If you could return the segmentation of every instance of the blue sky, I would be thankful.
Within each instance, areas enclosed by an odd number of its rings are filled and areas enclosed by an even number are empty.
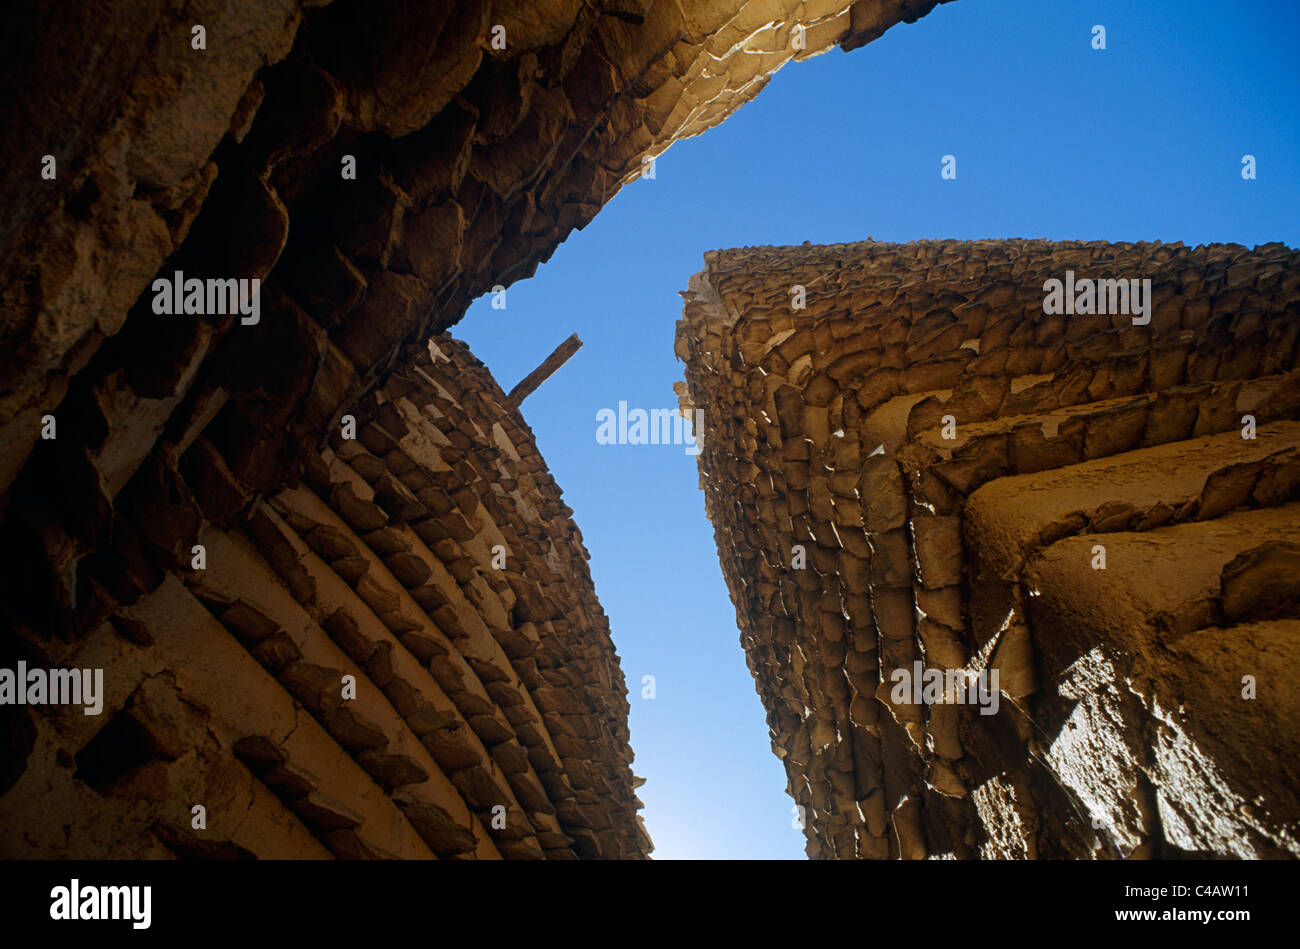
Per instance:
[[[600,408],[673,408],[672,384],[684,376],[671,347],[683,291],[706,250],[746,245],[877,240],[1024,238],[1262,243],[1300,239],[1300,2],[956,0],[848,55],[838,50],[782,69],[755,101],[703,136],[675,144],[657,160],[656,177],[624,188],[583,232],[575,232],[533,278],[511,286],[504,311],[481,297],[455,329],[508,390],[573,331],[582,336],[584,349],[525,402],[523,411],[585,537],[598,594],[608,615],[630,689],[632,742],[656,858],[803,858],[803,835],[794,828],[783,768],[771,751],[764,714],[746,665],[692,458],[679,446],[597,445],[594,432]],[[944,154],[957,158],[957,179],[939,177]],[[1107,50],[1090,45],[1093,24],[1107,27]],[[1256,156],[1258,179],[1240,177],[1244,154]],[[641,699],[642,675],[655,676],[656,698]]]

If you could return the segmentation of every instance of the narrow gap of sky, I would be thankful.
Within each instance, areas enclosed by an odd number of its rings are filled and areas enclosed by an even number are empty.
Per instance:
[[[950,238],[1030,238],[1259,244],[1280,240],[1294,247],[1300,234],[1300,99],[1296,70],[1300,40],[1300,3],[1274,2],[956,0],[848,55],[838,50],[782,69],[755,101],[703,136],[675,144],[657,162],[655,179],[638,181],[620,192],[584,231],[575,232],[535,276],[509,287],[504,311],[481,297],[455,329],[508,390],[570,333],[579,332],[585,347],[523,404],[525,416],[584,536],[597,591],[608,616],[630,690],[632,742],[656,858],[802,858],[804,845],[743,652],[698,482],[695,459],[680,446],[597,445],[596,414],[605,407],[673,408],[672,384],[684,376],[672,350],[682,291],[707,250],[747,245]],[[939,177],[944,154],[957,158],[957,180]],[[1258,179],[1242,180],[1241,159],[1256,155]],[[1107,50],[1090,47],[1095,24],[1107,27]],[[655,699],[641,698],[646,675],[655,677]]]

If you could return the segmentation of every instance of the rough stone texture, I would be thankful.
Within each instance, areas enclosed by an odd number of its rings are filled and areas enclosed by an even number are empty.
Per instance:
[[[1300,545],[1300,254],[1283,246],[1114,244],[1010,240],[751,248],[706,253],[706,270],[691,280],[676,345],[688,378],[678,388],[683,408],[704,410],[700,477],[745,650],[794,799],[805,808],[808,854],[818,857],[1300,857],[1300,686]],[[1151,278],[1155,309],[1147,327],[1126,316],[1045,316],[1043,283],[1069,269],[1082,278]],[[968,703],[894,704],[891,672],[920,660],[926,669],[998,670],[1001,704],[993,716]],[[794,285],[806,287],[806,309],[793,309]],[[1256,438],[1243,438],[1244,415],[1257,420]],[[1244,698],[1243,676],[1253,677],[1258,697]],[[806,549],[806,568],[794,569],[795,545]]]
[[[306,481],[256,503],[239,527],[203,523],[192,538],[206,548],[206,570],[171,570],[161,584],[74,642],[25,640],[23,658],[56,666],[107,669],[103,715],[89,718],[79,708],[3,709],[26,720],[22,773],[0,800],[0,852],[7,856],[141,857],[231,854],[261,857],[636,857],[652,847],[636,815],[624,680],[585,562],[588,555],[526,426],[483,366],[445,335],[369,395],[358,412],[358,435],[305,458]],[[202,435],[182,457],[181,471],[194,467],[193,488],[211,507],[236,490]],[[207,807],[208,828],[190,830],[190,805]],[[343,676],[355,677],[356,698],[343,699]]]
[[[251,4],[49,4],[25,0],[9,15],[0,70],[15,107],[0,128],[0,358],[0,497],[7,496],[38,435],[41,416],[132,357],[141,364],[129,387],[151,397],[182,397],[193,379],[159,381],[140,391],[154,364],[183,364],[231,395],[227,421],[275,444],[241,464],[219,445],[238,477],[268,489],[292,466],[298,444],[318,445],[321,422],[382,378],[403,346],[454,325],[474,296],[532,274],[575,227],[581,227],[652,158],[676,140],[707,130],[755,95],[781,65],[928,12],[938,0],[853,3],[848,0],[693,0],[689,4],[643,0],[460,0],[451,3],[281,0]],[[178,266],[192,275],[267,278],[260,329],[168,325],[148,312],[150,281]],[[43,154],[57,158],[58,178],[39,177]],[[191,27],[205,25],[208,49],[191,49]],[[344,155],[356,157],[357,180],[340,178]],[[505,50],[491,46],[495,26],[505,27]],[[802,51],[790,38],[796,24],[805,28]]]
[[[364,0],[98,4],[21,2],[5,14],[0,63],[8,107],[0,138],[0,543],[13,566],[0,577],[0,661],[108,663],[116,724],[105,735],[92,719],[3,709],[5,853],[97,854],[640,855],[648,845],[633,819],[622,685],[569,523],[517,417],[485,374],[470,372],[489,411],[464,416],[397,471],[323,449],[345,413],[395,439],[403,396],[418,413],[439,402],[403,390],[429,365],[422,343],[456,323],[475,296],[528,275],[643,167],[642,160],[725,119],[787,61],[862,43],[935,7],[935,0],[691,0],[525,0],[369,3]],[[179,270],[192,277],[262,278],[260,324],[243,327],[235,317],[154,315],[152,280]],[[538,545],[517,569],[546,590],[560,577],[583,604],[484,575],[481,522],[523,532]],[[397,685],[357,657],[370,646],[458,676],[459,688],[414,670]],[[445,473],[484,453],[501,452],[529,472],[462,482]],[[196,840],[176,800],[204,796],[220,833]],[[497,795],[510,810],[511,839],[483,833],[482,804]],[[338,674],[364,674],[356,713],[332,700]],[[202,581],[190,572],[190,547],[202,538],[214,557]],[[445,536],[422,538],[415,524],[446,520]],[[454,753],[428,737],[433,727],[461,742]],[[41,440],[44,415],[55,416],[58,438]],[[191,48],[193,25],[206,27],[206,50]],[[44,154],[57,159],[57,178],[40,177]],[[341,178],[345,155],[356,158],[356,180]],[[506,49],[492,47],[493,27],[505,27]],[[461,369],[469,358],[441,343]]]

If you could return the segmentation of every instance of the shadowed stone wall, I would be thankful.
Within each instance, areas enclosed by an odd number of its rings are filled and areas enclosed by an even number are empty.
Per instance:
[[[624,680],[586,565],[587,551],[522,419],[482,365],[461,344],[443,335],[366,398],[356,416],[357,436],[306,456],[304,482],[254,503],[237,527],[164,516],[146,526],[155,541],[204,546],[205,567],[164,572],[157,586],[76,641],[24,637],[17,654],[33,665],[105,669],[102,713],[87,717],[80,706],[4,710],[21,744],[21,775],[0,800],[0,850],[5,856],[466,857],[638,857],[652,848],[635,812]],[[245,502],[203,435],[192,446],[210,465],[195,465],[188,482],[205,509]],[[207,828],[192,828],[191,805],[206,807]]]

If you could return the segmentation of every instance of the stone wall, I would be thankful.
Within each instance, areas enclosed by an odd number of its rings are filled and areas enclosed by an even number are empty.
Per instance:
[[[700,477],[745,650],[794,799],[804,808],[809,855],[820,857],[1049,857],[1300,856],[1300,688],[1293,677],[1300,655],[1300,253],[1281,246],[1116,244],[1011,240],[750,248],[706,253],[706,269],[691,280],[676,346],[687,367],[682,406],[705,412]],[[1131,315],[1047,315],[1045,282],[1077,278],[1150,278],[1154,304],[1149,324]],[[914,666],[962,673],[929,695],[894,691]],[[962,695],[966,678],[997,671],[998,688]]]
[[[305,458],[305,482],[256,503],[237,528],[204,523],[176,542],[204,546],[204,569],[170,570],[157,587],[73,643],[28,637],[19,654],[33,665],[106,670],[102,713],[87,717],[79,707],[2,710],[20,718],[22,774],[0,799],[0,852],[7,856],[149,857],[638,857],[652,849],[635,811],[624,680],[586,565],[587,552],[520,414],[463,345],[443,335],[369,395],[357,413],[357,433]],[[209,506],[237,493],[204,435],[189,483]],[[206,829],[192,828],[191,806],[206,807]]]
[[[336,0],[106,4],[21,2],[8,18],[0,72],[13,112],[0,131],[0,409],[0,497],[7,496],[36,439],[41,417],[133,359],[137,364],[123,387],[141,399],[181,398],[197,374],[216,380],[232,398],[222,414],[232,442],[260,442],[259,452],[218,444],[234,471],[258,490],[270,489],[294,466],[299,445],[317,445],[324,422],[381,378],[404,346],[454,325],[475,296],[532,274],[574,228],[584,226],[614,193],[674,141],[705,131],[758,93],[777,68],[845,42],[855,46],[901,20],[916,20],[938,0],[695,0],[685,3],[638,0],[458,0],[451,2]],[[194,276],[267,278],[261,332],[152,318],[148,289],[154,276],[178,270]],[[110,480],[127,477],[149,442],[138,434]],[[45,154],[56,159],[56,179],[41,177]],[[195,25],[206,29],[206,49],[193,49]],[[355,158],[355,179],[342,179],[344,157]]]

